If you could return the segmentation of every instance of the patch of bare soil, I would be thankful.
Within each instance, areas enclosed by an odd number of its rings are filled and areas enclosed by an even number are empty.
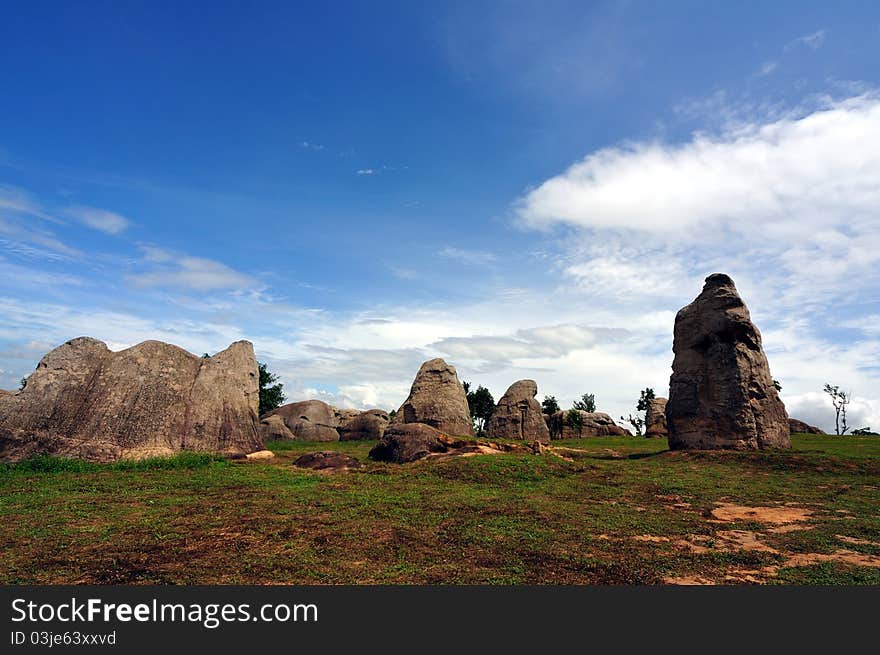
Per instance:
[[[713,585],[716,583],[709,579],[695,575],[690,576],[668,577],[663,578],[664,584],[677,585],[697,586],[698,585]]]
[[[849,550],[845,549],[840,549],[830,554],[808,553],[796,554],[789,557],[785,562],[785,566],[792,567],[809,566],[815,564],[829,562],[841,563],[874,568],[880,568],[880,557]]]
[[[851,537],[844,535],[838,535],[840,534],[834,536],[841,541],[854,545],[862,545],[875,546],[880,547],[880,543],[866,539]]]
[[[805,508],[792,506],[760,507],[751,507],[727,503],[722,503],[710,512],[716,520],[728,522],[741,521],[753,521],[762,523],[781,524],[795,523],[808,520],[812,514],[811,510]]]

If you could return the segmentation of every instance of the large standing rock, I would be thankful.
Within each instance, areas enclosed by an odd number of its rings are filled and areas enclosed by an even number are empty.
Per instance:
[[[420,423],[392,423],[386,430],[379,443],[374,446],[369,453],[370,458],[377,461],[400,463],[405,463],[415,461],[433,453],[447,452],[449,445],[449,441],[442,432],[428,425]]]
[[[723,273],[708,276],[701,294],[689,305],[679,311],[675,321],[673,350],[675,354],[666,414],[670,449],[757,449],[790,447],[789,425],[786,410],[774,386],[758,329],[751,321],[748,309],[740,297],[731,278]]]
[[[425,362],[420,368],[412,385],[409,396],[398,411],[394,419],[393,423],[420,423],[428,425],[446,434],[461,436],[474,436],[474,433],[465,392],[458,378],[456,369],[438,357]]]
[[[668,437],[666,418],[666,407],[668,402],[666,398],[658,397],[648,401],[645,418],[645,436],[649,438],[656,437]]]
[[[797,419],[789,418],[789,428],[790,434],[800,433],[801,434],[826,434],[822,429]]]
[[[337,430],[340,422],[340,414],[337,409],[319,400],[307,400],[286,404],[262,415],[260,419],[260,428],[264,439],[290,439],[302,441],[328,442],[339,441],[339,434]]]
[[[596,412],[588,412],[581,410],[576,410],[581,417],[582,424],[580,429],[571,424],[568,414],[570,410],[561,410],[548,417],[547,422],[551,439],[573,439],[589,437],[614,436],[632,436],[629,431],[617,425],[608,413]]]
[[[537,391],[537,384],[532,380],[521,380],[511,385],[499,401],[488,423],[487,432],[490,439],[508,439],[538,441],[546,443],[550,441],[550,432],[543,417],[541,405],[535,398]]]
[[[15,461],[39,454],[78,457],[101,461],[169,454],[184,450],[247,453],[263,449],[257,429],[258,371],[251,342],[240,341],[210,358],[201,358],[173,345],[151,340],[118,352],[111,352],[103,342],[83,336],[67,342],[44,356],[22,391],[12,395],[0,395],[0,459]]]
[[[390,421],[388,413],[378,408],[361,412],[356,412],[352,415],[343,417],[338,428],[339,437],[341,441],[358,440],[379,440],[383,435]]]

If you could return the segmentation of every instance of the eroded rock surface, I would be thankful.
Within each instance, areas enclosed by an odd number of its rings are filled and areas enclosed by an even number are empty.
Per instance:
[[[588,412],[581,410],[576,410],[581,417],[582,426],[573,425],[568,414],[569,410],[562,410],[545,418],[549,429],[551,439],[573,439],[590,437],[613,436],[627,436],[632,435],[629,431],[617,425],[608,413],[598,412]]]
[[[392,424],[401,424],[418,423],[430,426],[446,434],[460,436],[474,436],[466,395],[455,368],[438,357],[422,364],[413,382],[409,396],[397,412]]]
[[[645,417],[645,436],[649,438],[658,437],[667,437],[668,433],[666,419],[666,406],[668,401],[666,398],[658,397],[648,401]]]
[[[257,429],[258,369],[251,342],[239,341],[210,358],[201,358],[174,345],[151,340],[118,352],[111,352],[103,342],[85,336],[68,341],[44,356],[19,393],[0,395],[0,460],[18,461],[41,453],[100,461],[166,455],[186,450],[244,454],[263,449]]]
[[[532,380],[521,380],[512,384],[498,402],[487,426],[487,435],[492,439],[507,439],[549,442],[550,438],[550,433],[543,416],[540,403],[536,400],[537,390],[537,384]]]
[[[789,425],[787,413],[774,385],[758,328],[751,321],[748,309],[739,295],[731,278],[723,273],[707,276],[703,290],[693,302],[679,311],[675,321],[673,350],[675,355],[666,412],[670,449],[757,449],[790,447]]]

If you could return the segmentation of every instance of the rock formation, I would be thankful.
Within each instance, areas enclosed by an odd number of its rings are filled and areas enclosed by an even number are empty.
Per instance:
[[[385,431],[384,435],[377,445],[373,447],[369,453],[369,457],[377,461],[400,463],[405,463],[415,461],[432,453],[447,452],[449,441],[442,432],[428,425],[421,423],[392,423]]]
[[[448,435],[465,436],[474,436],[466,395],[457,375],[455,368],[438,357],[422,364],[412,385],[409,396],[397,412],[392,423],[421,423],[432,427]]]
[[[546,417],[551,439],[571,439],[606,436],[632,436],[629,431],[617,425],[608,414],[600,412],[588,412],[581,410],[576,410],[581,417],[582,424],[579,430],[576,425],[572,425],[568,415],[569,410],[562,410]]]
[[[541,405],[535,398],[537,391],[537,384],[532,380],[521,380],[512,384],[498,402],[487,426],[488,437],[492,439],[510,439],[549,442],[550,438],[549,430],[543,417]]]
[[[321,451],[304,454],[296,459],[292,464],[297,467],[321,471],[343,471],[361,467],[360,461],[354,457],[342,453],[330,451]]]
[[[390,421],[388,413],[378,408],[361,412],[357,412],[342,418],[338,430],[340,440],[344,441],[355,440],[379,440],[383,435]]]
[[[340,414],[337,409],[320,400],[308,400],[285,404],[260,416],[260,429],[264,440],[286,439],[303,441],[330,442],[339,440],[339,434],[337,430],[340,422]]]
[[[645,418],[645,436],[649,438],[656,437],[667,437],[668,434],[665,414],[667,402],[666,398],[658,397],[648,401]]]
[[[82,336],[67,342],[44,356],[19,393],[0,395],[0,460],[17,461],[40,453],[102,461],[170,454],[185,450],[237,453],[242,454],[263,449],[257,430],[258,370],[251,342],[240,341],[210,358],[201,358],[173,345],[151,340],[118,352],[111,352],[103,342]]]
[[[751,321],[747,307],[740,297],[731,278],[724,274],[714,274],[707,277],[701,294],[689,305],[679,311],[675,320],[673,349],[674,357],[666,415],[670,449],[757,449],[790,447],[789,426],[786,410],[774,386],[759,331]]]
[[[800,433],[803,434],[826,434],[821,428],[816,427],[794,418],[789,418],[789,428],[790,434]]]

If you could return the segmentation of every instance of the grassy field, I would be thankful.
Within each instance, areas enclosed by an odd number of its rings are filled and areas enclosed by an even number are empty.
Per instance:
[[[665,441],[617,437],[553,443],[557,454],[479,456],[405,465],[371,463],[365,457],[373,443],[273,443],[274,459],[254,462],[229,461],[201,455],[106,466],[46,458],[22,464],[0,466],[0,583],[175,583],[328,584],[345,583],[638,584],[674,583],[880,584],[880,437],[797,436],[791,453],[669,453]],[[329,475],[300,470],[291,465],[300,453],[321,449],[345,451],[366,464],[359,471]]]

